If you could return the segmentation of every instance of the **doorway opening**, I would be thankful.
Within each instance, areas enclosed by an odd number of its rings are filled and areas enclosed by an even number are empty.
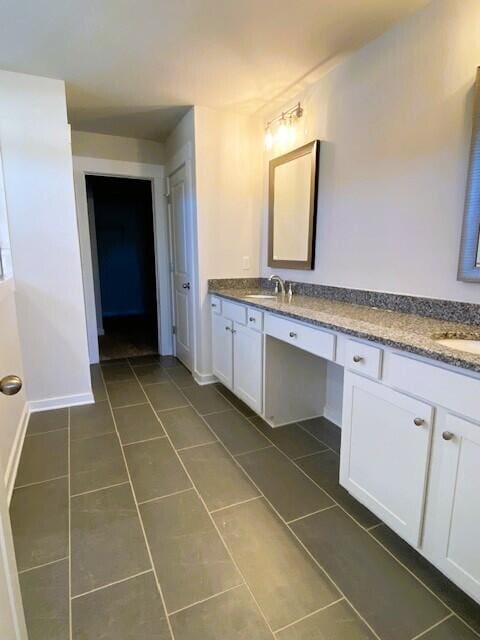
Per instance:
[[[152,187],[150,180],[92,175],[86,175],[86,184],[97,325],[99,340],[100,361],[158,353],[157,287],[156,274]]]

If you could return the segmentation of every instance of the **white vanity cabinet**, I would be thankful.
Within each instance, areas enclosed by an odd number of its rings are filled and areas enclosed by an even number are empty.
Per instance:
[[[262,413],[263,383],[263,334],[256,328],[262,325],[262,313],[257,311],[247,317],[247,308],[224,300],[222,307],[222,312],[218,314],[215,308],[212,314],[212,367],[214,375],[257,413]],[[254,322],[249,319],[254,318]]]
[[[346,372],[344,383],[344,404],[340,477],[341,484],[355,497],[370,509],[408,542],[417,547],[420,541],[425,501],[433,424],[433,410],[431,406],[354,373]]]

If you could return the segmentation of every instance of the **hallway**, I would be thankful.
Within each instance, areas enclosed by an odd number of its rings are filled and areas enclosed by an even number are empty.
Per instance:
[[[226,640],[413,640],[475,640],[480,629],[480,608],[383,525],[338,485],[340,429],[321,418],[272,430],[221,385],[198,387],[189,372],[173,357],[145,356],[91,367],[96,404],[31,415],[11,507],[12,524],[30,640]]]

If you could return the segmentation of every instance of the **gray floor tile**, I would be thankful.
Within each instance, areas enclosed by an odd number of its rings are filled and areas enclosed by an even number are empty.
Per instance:
[[[18,469],[15,486],[19,486],[51,479],[68,474],[68,429],[63,429],[42,434],[30,436],[25,438]]]
[[[163,590],[167,608],[171,612],[199,601],[234,586],[241,584],[242,580],[219,537],[217,532],[196,493],[193,490],[141,505],[141,513],[159,580]]]
[[[166,437],[130,445],[124,447],[125,454],[137,500],[139,502],[163,496],[190,488],[191,484],[179,460]]]
[[[170,634],[155,580],[153,572],[150,572],[72,600],[72,623],[73,631],[72,640],[171,640]]]
[[[154,411],[148,403],[141,405],[137,405],[116,409],[114,411],[115,420],[122,444],[126,444],[163,436],[166,435],[164,430]]]
[[[480,634],[480,604],[478,604],[462,591],[414,549],[384,524],[382,524],[371,532],[384,546],[408,568],[448,606]]]
[[[336,507],[293,523],[292,528],[317,560],[322,565],[352,604],[383,640],[404,640],[415,636],[440,620],[448,614],[447,609],[370,537],[367,533],[339,508]]]
[[[261,495],[231,457],[219,443],[214,443],[180,451],[180,455],[193,481],[210,511],[240,502]]]
[[[229,410],[223,412],[206,416],[205,419],[217,436],[234,456],[235,455],[262,448],[270,445],[270,442],[263,436],[258,431],[247,419],[234,410]]]
[[[296,461],[299,466],[338,503],[364,527],[370,527],[380,522],[379,519],[369,510],[351,496],[339,483],[339,464],[340,460],[338,454],[330,450],[325,451]]]
[[[241,586],[217,596],[207,601],[188,608],[172,616],[171,621],[176,640],[272,640],[273,636],[248,590],[245,586]]]
[[[19,578],[29,640],[69,640],[69,564],[67,559],[20,574]]]
[[[151,567],[133,496],[129,485],[122,485],[71,498],[71,528],[72,596],[77,595],[128,577],[147,570]]]
[[[53,409],[55,410],[50,410],[31,413],[29,419],[27,430],[27,435],[37,434],[64,428],[68,427],[68,409]]]
[[[284,524],[280,520],[263,499],[258,499],[217,512],[214,517],[219,529],[255,598],[273,629],[278,629],[335,601],[341,596],[329,579],[315,564]]]
[[[166,369],[161,367],[159,364],[148,364],[144,365],[135,367],[135,374],[138,378],[141,383],[145,385],[169,381],[169,378],[166,372]]]
[[[261,418],[259,416],[252,418],[252,421],[264,435],[280,449],[292,459],[327,449],[325,445],[321,443],[315,438],[295,424],[286,425],[282,427],[272,428]]]
[[[94,364],[90,366],[91,381],[92,389],[94,397],[95,402],[98,402],[106,400],[106,390],[101,370],[101,366],[98,364]]]
[[[115,383],[107,385],[107,392],[109,396],[112,407],[116,408],[131,405],[145,403],[146,398],[144,393],[138,382],[135,380],[133,381],[128,381]]]
[[[188,405],[187,400],[172,382],[165,382],[146,386],[145,391],[153,407],[159,411],[167,410]]]
[[[195,386],[184,388],[183,392],[194,407],[202,415],[209,413],[226,410],[231,408],[228,402],[217,391],[212,385],[203,386],[195,385]]]
[[[215,436],[209,429],[205,423],[191,407],[187,407],[160,412],[159,417],[173,444],[176,449],[208,443],[216,440]]]
[[[151,364],[158,363],[161,357],[157,354],[153,354],[151,355],[147,355],[132,357],[128,357],[128,361],[133,367],[142,366],[147,364]]]
[[[68,554],[68,480],[64,478],[14,490],[10,509],[10,513],[18,570],[27,569],[63,558]]]
[[[238,461],[266,497],[285,520],[289,521],[330,506],[335,503],[289,460],[281,453],[274,448],[269,448],[239,456]]]
[[[191,373],[183,366],[173,367],[167,369],[169,377],[174,381],[176,385],[182,388],[192,386],[196,383]]]
[[[255,411],[252,409],[231,391],[221,383],[215,383],[214,386],[232,405],[246,417],[252,417],[256,415]]]
[[[71,491],[72,495],[101,488],[128,481],[125,465],[117,434],[113,433],[87,439],[71,441],[70,450],[71,478]]]
[[[478,636],[475,634],[464,624],[458,618],[452,617],[428,632],[421,637],[421,640],[478,640]]]
[[[375,640],[375,636],[368,628],[355,612],[345,601],[341,601],[299,622],[276,634],[278,640]]]
[[[317,438],[338,453],[340,452],[341,438],[341,429],[324,417],[318,417],[298,423],[312,435]]]
[[[159,356],[159,362],[161,366],[165,368],[176,367],[183,364],[174,356]]]
[[[113,364],[108,366],[104,366],[102,369],[104,379],[107,384],[118,382],[131,380],[135,378],[131,367],[127,364]]]
[[[103,358],[102,356],[102,361],[101,359],[100,365],[102,369],[107,366],[122,364],[127,364],[128,362],[127,358],[125,357],[107,358]]]
[[[109,405],[107,401],[100,401],[94,404],[75,407],[71,408],[70,423],[70,436],[71,440],[81,439],[109,433],[113,433],[115,429]]]

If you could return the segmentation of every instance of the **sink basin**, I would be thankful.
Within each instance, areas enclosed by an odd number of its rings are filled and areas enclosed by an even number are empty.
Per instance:
[[[480,339],[447,338],[436,339],[437,343],[446,347],[466,352],[477,355],[480,355]]]
[[[264,299],[264,300],[271,299],[276,299],[277,297],[276,295],[260,294],[251,294],[243,296],[248,299],[255,299],[259,300]]]

